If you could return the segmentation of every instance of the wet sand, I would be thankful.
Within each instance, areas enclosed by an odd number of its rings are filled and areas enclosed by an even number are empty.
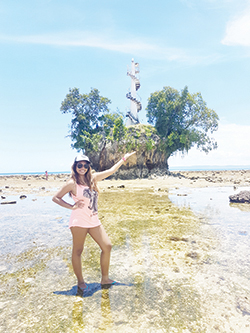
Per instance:
[[[181,172],[162,177],[153,176],[149,179],[123,180],[106,180],[100,183],[100,191],[99,216],[113,244],[110,272],[112,278],[122,283],[107,290],[100,290],[99,249],[90,237],[87,238],[83,256],[83,265],[84,275],[89,286],[89,292],[83,297],[76,297],[76,283],[71,263],[71,236],[67,228],[70,212],[54,204],[50,197],[69,179],[69,175],[50,175],[48,181],[42,176],[22,176],[0,177],[1,201],[16,199],[18,205],[2,205],[2,212],[0,238],[2,242],[1,270],[0,332],[150,332],[186,333],[197,332],[221,332],[248,333],[250,328],[249,245],[250,232],[247,221],[249,212],[228,208],[228,193],[223,190],[226,186],[233,191],[240,187],[249,187],[250,171]],[[199,188],[209,192],[206,199],[210,209],[203,214],[196,214],[188,207],[180,207],[169,198],[174,195],[177,200],[189,198],[196,192],[201,196]],[[214,206],[214,201],[228,209],[225,231],[219,222],[225,214],[219,214],[219,208]],[[21,194],[28,197],[24,200],[20,199]],[[239,223],[244,221],[235,228],[235,222]],[[233,216],[235,211],[241,214]],[[211,211],[214,216],[211,220]]]
[[[151,187],[166,189],[177,187],[210,187],[231,186],[237,189],[237,187],[248,186],[250,185],[250,170],[231,171],[227,170],[223,171],[191,171],[173,172],[169,175],[160,177],[153,174],[147,179],[121,180],[104,180],[98,184],[101,190],[104,190],[112,187],[118,187],[123,185],[127,188],[153,188]],[[49,175],[48,180],[42,175],[20,176],[0,176],[0,195],[7,198],[10,195],[26,195],[32,193],[43,196],[52,195],[58,191],[69,178],[70,174],[60,174],[56,175]]]

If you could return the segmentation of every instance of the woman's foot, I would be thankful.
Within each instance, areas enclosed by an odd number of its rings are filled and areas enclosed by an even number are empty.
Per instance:
[[[77,294],[77,295],[82,297],[86,291],[87,291],[88,287],[85,282],[80,282],[82,283],[78,283]]]
[[[101,288],[104,289],[108,289],[112,287],[112,286],[120,283],[116,282],[118,281],[110,280],[110,278],[108,283],[101,284]]]
[[[78,283],[78,289],[81,289],[79,290],[83,291],[88,289],[88,287],[85,282],[80,282],[82,283]]]
[[[109,279],[102,279],[101,282],[102,287],[104,285],[112,285],[116,283],[116,281]]]

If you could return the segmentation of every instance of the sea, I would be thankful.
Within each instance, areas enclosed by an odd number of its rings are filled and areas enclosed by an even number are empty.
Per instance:
[[[231,187],[183,188],[174,188],[167,192],[151,188],[132,191],[126,188],[113,188],[101,193],[99,211],[102,223],[110,236],[113,245],[110,268],[111,278],[119,282],[107,289],[100,286],[99,248],[90,236],[86,238],[82,260],[84,275],[88,288],[83,294],[78,293],[71,262],[71,238],[68,222],[71,211],[55,204],[50,196],[40,196],[32,193],[22,200],[17,195],[9,198],[17,202],[16,205],[0,205],[0,333],[13,332],[20,333],[51,332],[55,333],[88,332],[139,332],[166,332],[170,333],[207,332],[249,333],[250,321],[250,209],[247,204],[230,204],[228,198],[235,190]],[[238,187],[237,191],[250,189],[250,187]]]
[[[43,172],[22,172],[6,173],[1,173],[0,171],[0,176],[13,176],[18,175],[16,176],[25,175],[45,175],[45,173]],[[69,174],[72,172],[68,171],[60,171],[56,172],[49,172],[47,173],[51,175],[64,174]]]
[[[205,165],[203,166],[170,166],[169,169],[171,171],[219,171],[230,170],[234,171],[241,170],[250,170],[250,165],[226,165],[222,166],[214,165]],[[22,172],[4,173],[0,172],[0,176],[24,175],[43,175],[46,173],[42,172]],[[54,171],[52,172],[48,172],[48,174],[53,174],[51,175],[60,174],[69,174],[72,172],[68,171]]]
[[[72,241],[68,223],[71,211],[53,203],[51,195],[43,196],[33,193],[21,200],[18,195],[7,197],[17,203],[12,205],[0,205],[0,333],[11,332],[21,333],[50,332],[60,333],[83,332],[155,332],[182,333],[195,332],[213,332],[248,333],[250,326],[250,209],[249,204],[230,204],[228,197],[236,191],[250,190],[250,187],[219,186],[203,188],[172,188],[168,192],[152,188],[131,190],[127,188],[110,188],[101,193],[99,204],[99,216],[113,244],[110,268],[111,278],[119,282],[109,288],[101,288],[100,281],[99,248],[90,236],[86,238],[82,260],[84,277],[89,289],[79,295],[71,262]],[[185,171],[208,170],[250,170],[250,166],[231,166],[213,167],[184,168]],[[44,171],[31,173],[15,173],[3,175],[44,175]],[[70,172],[53,172],[52,175]],[[169,168],[174,172],[181,168]]]

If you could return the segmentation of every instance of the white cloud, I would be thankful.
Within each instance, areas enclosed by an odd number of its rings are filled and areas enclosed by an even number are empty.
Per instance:
[[[199,54],[199,50],[194,50],[192,51],[179,48],[164,46],[145,41],[140,38],[130,37],[114,37],[104,33],[96,33],[85,31],[73,31],[69,32],[65,32],[45,34],[38,35],[16,36],[6,35],[0,34],[0,42],[27,44],[37,44],[58,47],[86,47],[97,48],[129,54],[133,54],[133,56],[137,56],[160,60],[176,61],[186,63],[193,65],[203,63],[207,64],[216,62],[222,58],[219,54],[213,54],[207,55],[207,53]]]
[[[201,4],[205,6],[209,9],[227,9],[227,8],[236,6],[239,7],[239,0],[180,0],[180,2],[184,3],[187,6],[191,8],[200,7]],[[248,2],[248,0],[240,0],[241,1],[240,5],[244,5],[244,2]]]
[[[247,9],[241,14],[236,17],[227,23],[226,32],[225,36],[221,42],[225,45],[234,46],[238,45],[245,46],[250,46],[250,4]]]
[[[143,42],[141,39],[129,38],[125,39],[125,38],[121,41],[116,38],[109,37],[109,36],[102,33],[95,34],[87,31],[83,32],[77,31],[79,32],[74,31],[70,32],[62,32],[54,34],[53,33],[49,34],[34,35],[22,36],[16,36],[0,35],[0,41],[6,42],[17,43],[35,44],[56,46],[71,47],[69,46],[78,47],[89,47],[98,48],[125,53],[146,52],[154,53],[155,52],[170,59],[183,58],[185,56],[181,50],[173,48],[161,48],[156,45],[147,42]]]
[[[246,126],[233,124],[229,124],[225,125],[219,125],[219,129],[213,135],[218,144],[218,149],[211,151],[208,155],[194,148],[190,150],[188,154],[183,157],[180,155],[170,157],[169,162],[170,168],[175,166],[179,166],[183,167],[188,166],[209,166],[242,165],[250,165],[250,126]]]

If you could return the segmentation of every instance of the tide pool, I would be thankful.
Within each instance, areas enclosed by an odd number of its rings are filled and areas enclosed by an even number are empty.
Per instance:
[[[17,197],[8,198],[18,201],[16,205],[1,205],[0,210],[0,271],[1,275],[0,300],[0,332],[168,332],[247,332],[250,324],[250,241],[250,212],[247,205],[230,205],[228,199],[233,189],[220,187],[216,188],[174,189],[168,192],[155,188],[130,190],[114,188],[101,193],[99,203],[99,216],[113,244],[110,271],[110,277],[120,282],[109,289],[101,289],[100,283],[99,247],[91,238],[87,237],[82,260],[84,276],[89,287],[88,292],[81,296],[77,295],[76,281],[71,264],[71,235],[68,225],[70,211],[54,204],[49,197],[30,196],[22,201]]]

